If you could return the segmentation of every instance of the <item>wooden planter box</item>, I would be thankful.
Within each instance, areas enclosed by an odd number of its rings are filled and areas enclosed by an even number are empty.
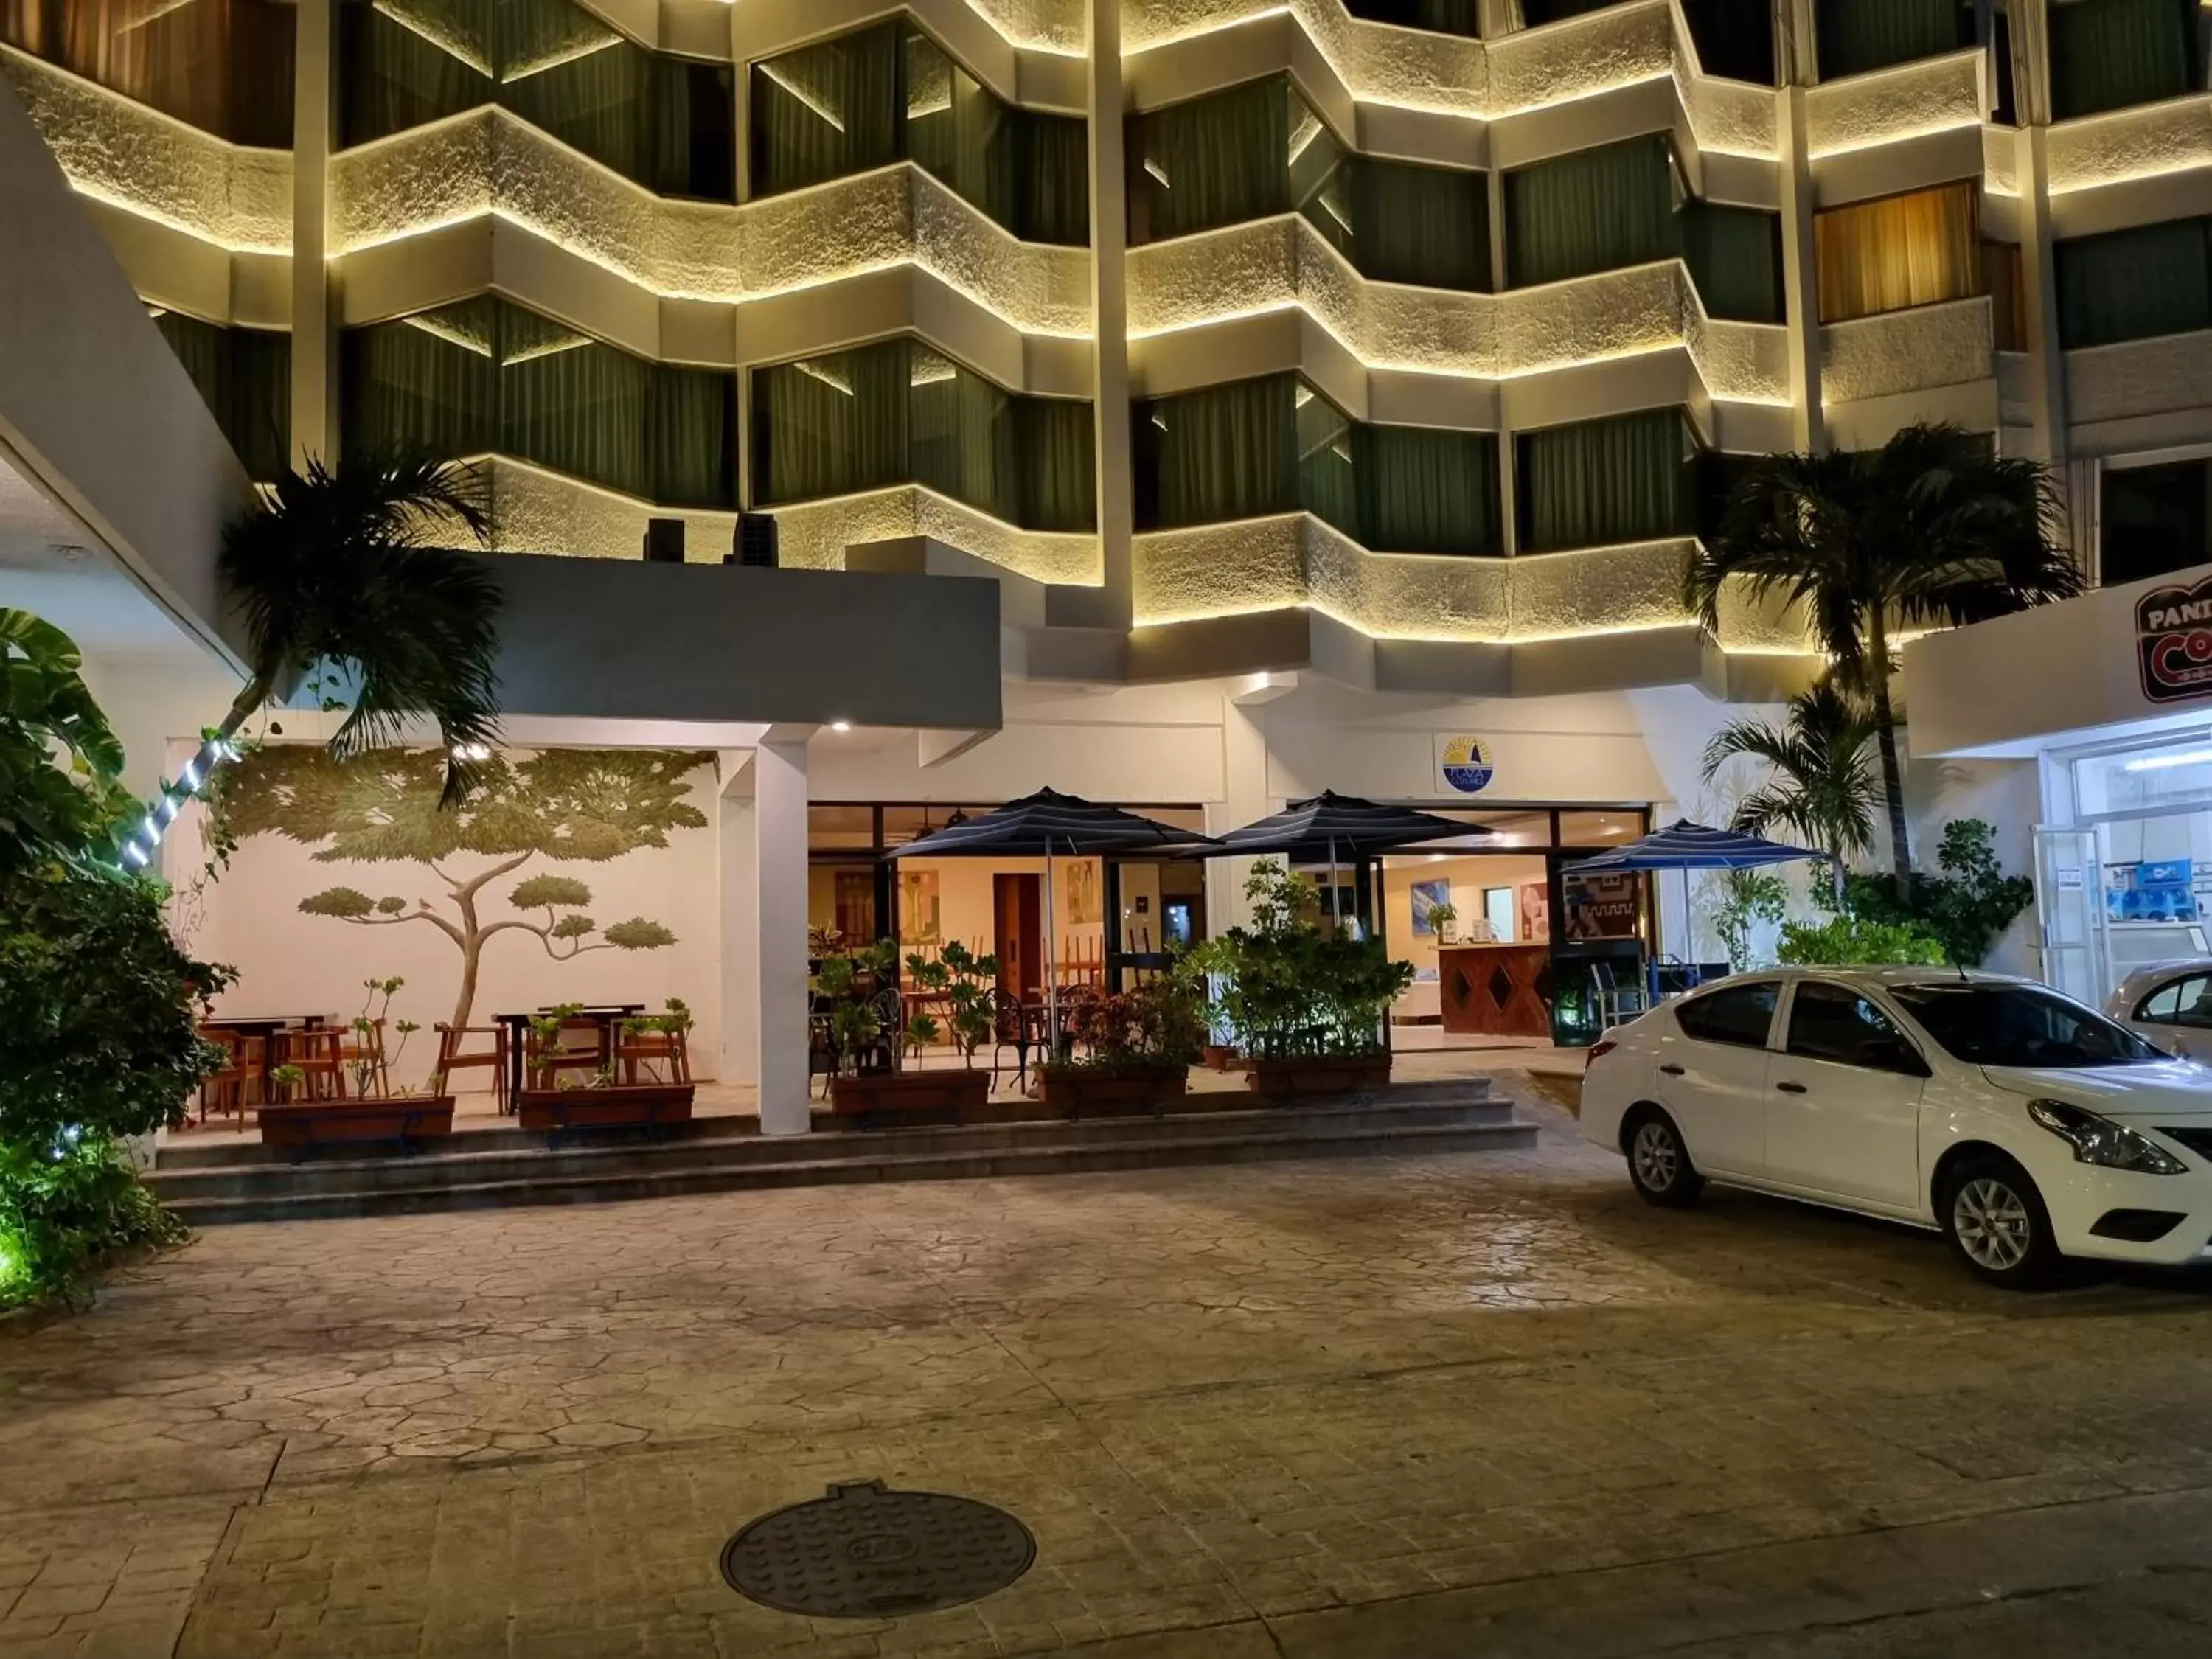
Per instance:
[[[653,1128],[691,1120],[696,1085],[656,1083],[562,1090],[525,1089],[516,1097],[517,1121],[524,1130],[558,1133],[568,1130],[607,1128]]]
[[[1304,1057],[1291,1059],[1250,1059],[1247,1063],[1247,1087],[1252,1093],[1273,1098],[1340,1095],[1382,1088],[1389,1083],[1392,1057],[1388,1052],[1367,1055]]]
[[[1182,1066],[1157,1066],[1112,1070],[1046,1068],[1041,1071],[1041,1099],[1046,1106],[1071,1116],[1141,1115],[1159,1111],[1188,1093],[1188,1068]]]
[[[1224,1073],[1243,1064],[1237,1051],[1233,1046],[1209,1043],[1203,1047],[1200,1063],[1208,1069]]]
[[[959,1121],[961,1113],[980,1110],[988,1100],[993,1073],[985,1070],[966,1068],[874,1073],[833,1077],[830,1087],[831,1110],[839,1116],[878,1117],[912,1122],[923,1114],[938,1117],[939,1121]]]
[[[409,1097],[362,1097],[265,1103],[256,1109],[256,1121],[265,1146],[287,1149],[297,1158],[320,1146],[343,1145],[349,1149],[378,1145],[409,1151],[418,1139],[450,1135],[455,1102],[450,1095]]]

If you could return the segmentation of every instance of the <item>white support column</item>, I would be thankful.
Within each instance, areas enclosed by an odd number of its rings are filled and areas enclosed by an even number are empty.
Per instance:
[[[2063,356],[2059,337],[2047,143],[2051,112],[2049,30],[2045,0],[2017,0],[2009,9],[2014,73],[2015,161],[2022,285],[2032,372],[2029,401],[2034,454],[2064,469],[2069,450]],[[2077,545],[2076,557],[2087,569],[2093,550]],[[2094,511],[2075,505],[2072,510],[2077,523]]]
[[[807,728],[773,728],[726,790],[722,842],[724,941],[724,1080],[756,1085],[763,1133],[805,1133],[811,1125],[807,1086]]]
[[[1224,798],[1206,806],[1206,832],[1216,836],[1261,819],[1277,808],[1267,792],[1267,751],[1264,707],[1296,686],[1295,675],[1258,675],[1259,684],[1225,692],[1222,701]],[[1206,922],[1210,933],[1249,922],[1251,917],[1242,892],[1253,861],[1248,859],[1218,858],[1206,860]]]
[[[311,457],[328,458],[337,450],[334,342],[328,269],[326,205],[328,164],[333,144],[337,0],[298,0],[295,42],[293,225],[292,228],[290,401],[292,418],[291,459],[297,465]]]

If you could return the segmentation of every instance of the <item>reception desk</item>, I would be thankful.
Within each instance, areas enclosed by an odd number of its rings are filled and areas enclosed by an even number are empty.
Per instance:
[[[1437,953],[1442,1024],[1446,1031],[1502,1036],[1547,1037],[1553,1033],[1547,994],[1550,988],[1550,946],[1547,944],[1440,945]]]

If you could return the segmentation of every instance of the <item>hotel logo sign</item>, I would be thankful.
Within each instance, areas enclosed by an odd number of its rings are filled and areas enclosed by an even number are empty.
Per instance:
[[[1480,738],[1470,735],[1438,736],[1436,740],[1437,772],[1443,785],[1453,792],[1473,794],[1483,791],[1491,782],[1495,773],[1490,750]]]
[[[2136,603],[2136,616],[2141,688],[2146,699],[2155,703],[2174,702],[2212,695],[2212,576],[2189,586],[2168,586],[2153,590]]]

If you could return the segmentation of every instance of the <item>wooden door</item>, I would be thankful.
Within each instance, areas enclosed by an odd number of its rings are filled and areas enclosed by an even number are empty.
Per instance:
[[[1000,873],[994,876],[994,952],[999,961],[999,985],[1026,1003],[1038,1000],[1042,995],[1043,966],[1042,957],[1042,878],[1036,874]]]

